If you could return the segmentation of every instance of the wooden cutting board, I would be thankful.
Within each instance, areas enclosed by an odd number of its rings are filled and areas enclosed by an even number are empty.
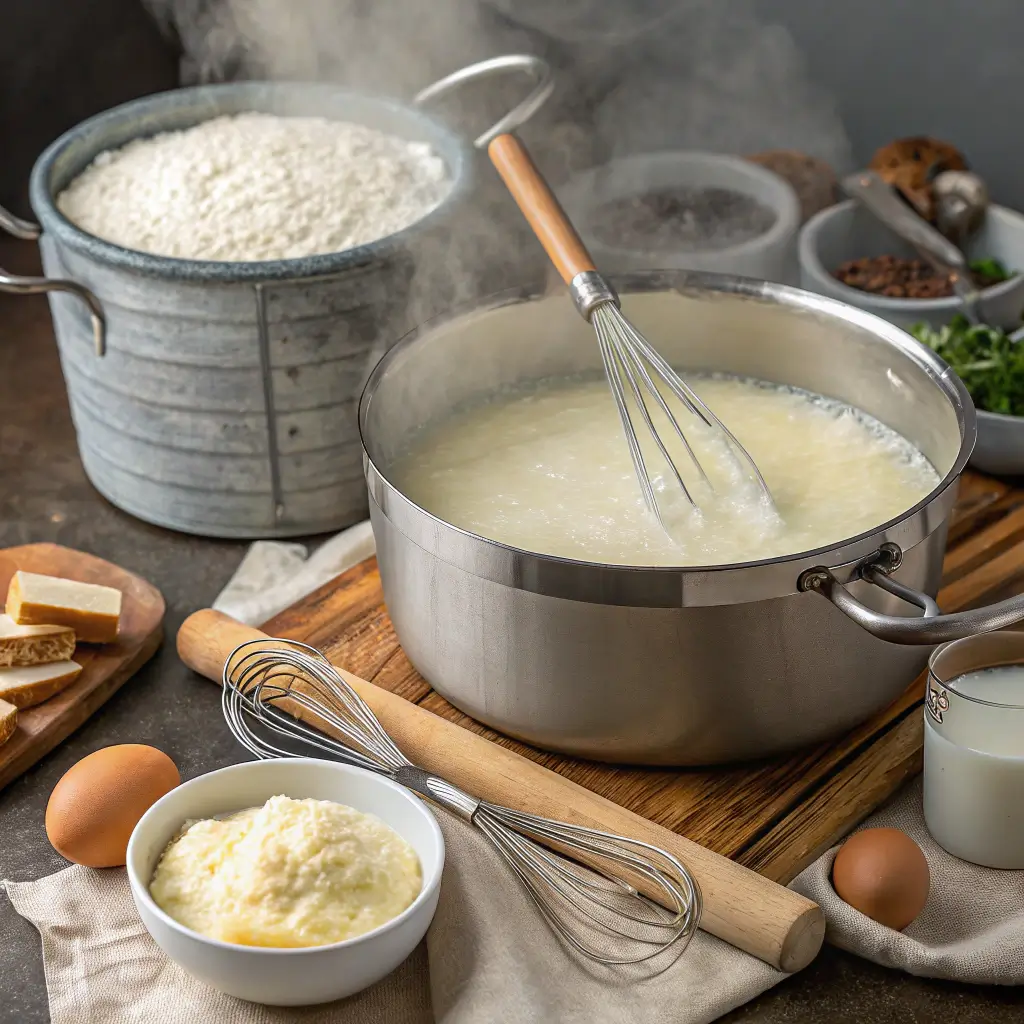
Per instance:
[[[844,738],[782,758],[727,768],[666,770],[608,766],[543,752],[498,735],[459,712],[430,688],[405,658],[386,612],[375,560],[369,559],[271,619],[262,629],[271,634],[301,640],[316,647],[350,671],[438,715],[519,752],[619,804],[785,884],[890,795],[921,767],[923,677],[917,680],[895,704]],[[1024,590],[1024,491],[971,473],[964,478],[951,527],[940,604],[944,611],[955,611],[1001,599]]]
[[[123,597],[119,635],[116,643],[100,645],[78,644],[74,658],[84,669],[72,686],[44,703],[20,712],[16,732],[0,749],[0,788],[7,785],[74,731],[152,657],[161,643],[165,605],[161,593],[144,579],[92,555],[53,544],[47,543],[0,549],[0,600],[5,595],[13,572],[22,570],[114,587],[122,591]]]

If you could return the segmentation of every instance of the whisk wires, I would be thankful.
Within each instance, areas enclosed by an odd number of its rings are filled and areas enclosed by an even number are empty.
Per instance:
[[[687,502],[696,511],[700,506],[653,420],[649,401],[659,408],[682,446],[700,481],[713,492],[715,487],[654,376],[677,398],[687,412],[706,427],[719,432],[726,442],[725,447],[741,474],[752,478],[768,504],[773,507],[773,499],[762,474],[749,452],[697,394],[623,315],[614,301],[604,301],[591,310],[590,319],[596,334],[604,368],[620,419],[634,469],[645,503],[663,527],[667,528],[644,456],[634,416],[638,416]]]
[[[412,764],[391,739],[369,707],[319,651],[297,641],[270,639],[244,643],[228,657],[223,670],[222,711],[232,733],[249,752],[261,759],[302,756],[291,749],[296,742],[327,756],[386,776],[455,811],[480,830],[519,879],[551,929],[569,946],[590,960],[609,966],[642,964],[670,950],[680,953],[697,927],[701,911],[700,889],[686,867],[674,856],[650,844],[582,826],[568,824],[481,801]]]

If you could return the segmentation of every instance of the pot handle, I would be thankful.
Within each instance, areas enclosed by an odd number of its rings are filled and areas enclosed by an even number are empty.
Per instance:
[[[104,311],[96,295],[85,286],[68,279],[50,279],[45,277],[13,275],[0,267],[0,291],[16,294],[37,294],[52,291],[62,291],[75,295],[87,306],[92,324],[94,344],[97,356],[102,357],[106,354],[106,321]],[[0,227],[16,238],[35,241],[43,233],[39,225],[17,217],[0,206]]]
[[[550,65],[542,58],[529,54],[509,54],[492,58],[464,67],[424,88],[413,98],[413,103],[418,106],[451,92],[467,82],[503,74],[509,71],[523,71],[536,80],[535,86],[528,96],[488,130],[474,140],[474,146],[479,149],[485,149],[491,140],[499,135],[513,132],[527,122],[547,101],[555,87]]]
[[[885,544],[858,567],[853,575],[879,587],[922,610],[922,617],[903,617],[878,613],[862,604],[844,587],[827,567],[817,567],[804,571],[798,582],[798,590],[818,592],[858,625],[879,639],[892,643],[932,646],[975,634],[997,630],[1024,619],[1024,594],[981,608],[943,615],[934,599],[893,579],[889,575],[902,563],[902,551],[897,545]]]

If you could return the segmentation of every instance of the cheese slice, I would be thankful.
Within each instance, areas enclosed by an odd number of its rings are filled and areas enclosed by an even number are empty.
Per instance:
[[[73,661],[64,661],[52,664],[16,667],[0,669],[0,700],[8,702],[18,708],[26,708],[42,703],[63,690],[76,680],[82,670],[82,666]]]
[[[0,745],[9,740],[14,733],[17,725],[18,710],[14,705],[0,699]]]
[[[19,625],[8,615],[0,613],[0,668],[6,667],[45,664],[69,660],[73,655],[76,641],[74,631],[67,626],[45,625]]]
[[[18,625],[62,625],[73,629],[78,639],[87,642],[105,643],[116,639],[120,617],[122,594],[113,588],[20,571],[12,577],[7,597],[6,612]]]

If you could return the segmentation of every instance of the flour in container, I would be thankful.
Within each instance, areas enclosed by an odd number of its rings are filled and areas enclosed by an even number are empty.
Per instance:
[[[58,207],[69,220],[93,235],[133,250],[179,258],[238,262],[297,258],[340,251],[385,237],[411,225],[436,207],[450,191],[452,183],[443,159],[426,143],[409,141],[357,124],[314,117],[282,117],[254,112],[214,118],[194,127],[134,141],[120,149],[102,153],[57,198]]]

